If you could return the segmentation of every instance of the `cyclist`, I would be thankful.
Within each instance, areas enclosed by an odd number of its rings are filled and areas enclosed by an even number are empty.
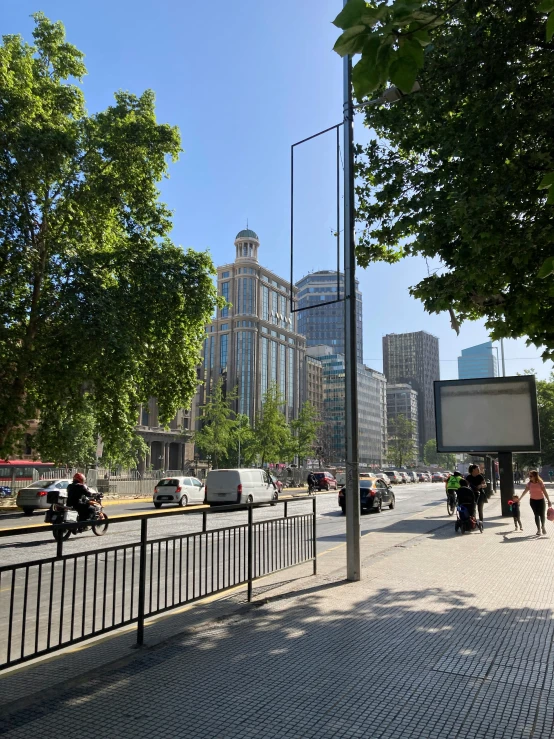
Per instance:
[[[457,503],[457,491],[460,487],[460,481],[462,477],[461,473],[457,469],[448,479],[446,483],[447,505],[448,514],[453,516]]]

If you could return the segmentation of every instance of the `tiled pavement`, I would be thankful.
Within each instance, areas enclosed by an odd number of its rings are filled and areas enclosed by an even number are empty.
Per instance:
[[[345,584],[342,547],[320,558],[320,577],[296,580],[294,593],[286,585],[279,596],[204,630],[189,631],[116,667],[102,669],[82,683],[60,689],[55,697],[36,701],[0,720],[0,731],[8,738],[104,737],[141,739],[145,737],[315,737],[362,737],[400,739],[425,737],[554,738],[554,657],[552,653],[554,581],[552,574],[554,527],[548,524],[553,537],[534,538],[529,506],[523,505],[524,533],[511,533],[511,520],[500,519],[498,500],[485,509],[489,517],[484,534],[454,535],[452,524],[419,536],[421,521],[437,518],[439,511],[421,514],[406,525],[415,535],[401,538],[387,529],[363,538],[364,581]]]

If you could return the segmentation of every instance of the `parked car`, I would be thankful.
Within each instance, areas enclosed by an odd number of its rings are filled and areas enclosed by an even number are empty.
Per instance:
[[[443,482],[445,481],[445,477],[442,473],[438,472],[434,472],[432,475],[432,482]]]
[[[419,472],[418,475],[418,481],[421,482],[427,482],[429,481],[429,477],[427,473],[423,472]]]
[[[331,473],[327,472],[315,472],[314,475],[316,481],[315,484],[315,489],[320,491],[325,490],[327,491],[332,489],[336,490],[338,486],[335,477]]]
[[[392,484],[400,484],[404,481],[403,480],[400,474],[396,470],[392,469],[386,469],[385,472],[389,479]]]
[[[210,470],[207,475],[205,487],[206,502],[212,505],[221,504],[225,505],[236,504],[269,502],[273,505],[278,501],[278,492],[275,488],[270,475],[266,470],[251,468],[249,469],[228,469]]]
[[[406,484],[410,482],[407,472],[403,471],[399,471],[399,474],[403,483]]]
[[[23,488],[17,493],[16,502],[17,506],[23,510],[24,515],[31,516],[35,509],[49,509],[50,505],[47,501],[47,496],[49,491],[58,490],[66,490],[71,481],[68,479],[53,479],[49,480],[42,480],[34,482]]]
[[[389,509],[394,509],[395,505],[395,496],[391,486],[387,485],[382,479],[376,477],[360,479],[359,483],[360,495],[360,506],[362,511],[376,510],[380,513],[383,506],[388,505]],[[344,487],[339,491],[338,498],[338,503],[344,515],[346,511],[346,488]]]
[[[413,471],[409,470],[402,473],[406,475],[408,483],[417,483],[418,479],[417,474]]]
[[[374,476],[378,478],[378,479],[382,479],[387,485],[391,485],[391,481],[389,477],[385,472],[381,471],[377,471]]]
[[[154,488],[153,503],[155,508],[160,508],[164,504],[171,504],[183,507],[190,504],[196,504],[203,503],[205,498],[204,487],[201,481],[194,477],[167,477],[159,480]]]

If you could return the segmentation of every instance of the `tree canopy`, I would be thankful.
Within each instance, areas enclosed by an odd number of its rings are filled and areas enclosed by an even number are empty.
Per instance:
[[[449,470],[453,470],[456,465],[456,454],[450,454],[440,453],[437,451],[436,440],[434,439],[429,439],[424,446],[424,461],[427,465],[431,465],[435,464]]]
[[[554,10],[553,0],[545,0],[538,9],[526,0],[469,0],[447,4],[399,0],[389,5],[350,0],[338,23],[343,31],[335,49],[341,53],[363,53],[355,68],[354,83],[359,97],[379,93],[390,80],[408,93],[417,75],[422,91],[392,105],[367,108],[366,123],[377,135],[367,146],[357,148],[357,218],[364,224],[356,255],[362,267],[375,260],[393,262],[409,254],[440,259],[440,266],[410,290],[432,314],[449,310],[455,330],[464,319],[484,319],[492,338],[528,336],[533,344],[546,347],[543,357],[554,357],[554,287],[540,280],[553,266],[554,215],[546,200],[554,200],[554,140],[552,133],[554,122],[554,14],[549,15],[545,32],[546,13]]]
[[[158,185],[181,150],[178,128],[156,121],[153,91],[138,95],[117,91],[113,105],[102,111],[88,115],[79,82],[86,73],[82,53],[65,40],[64,26],[36,13],[33,46],[16,35],[3,36],[0,53],[0,458],[11,453],[24,433],[27,421],[37,417],[52,428],[87,417],[89,437],[102,437],[107,457],[125,459],[134,445],[138,405],[155,395],[162,424],[168,422],[180,407],[188,407],[197,385],[196,371],[205,329],[218,301],[212,278],[215,270],[208,254],[183,249],[170,242],[171,213],[159,199]],[[38,452],[53,448],[46,432],[37,434]],[[68,437],[67,458],[71,457],[76,439]]]
[[[395,466],[402,467],[407,464],[411,464],[417,461],[417,452],[414,438],[416,427],[414,422],[406,418],[403,414],[399,414],[389,422],[388,427],[389,438],[388,443],[388,457],[390,462]]]
[[[276,384],[271,384],[268,389],[263,399],[262,408],[256,419],[254,431],[254,439],[255,449],[261,460],[262,467],[265,463],[288,461],[293,452],[290,428],[281,409],[285,402]]]

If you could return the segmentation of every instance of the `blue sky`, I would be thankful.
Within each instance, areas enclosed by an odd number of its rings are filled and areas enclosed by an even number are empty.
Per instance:
[[[21,33],[30,43],[33,24],[30,14],[41,9],[50,19],[63,21],[69,41],[85,52],[88,73],[83,83],[88,109],[92,112],[110,105],[114,90],[123,89],[139,94],[148,87],[156,91],[158,120],[180,126],[184,153],[162,186],[162,197],[174,211],[174,240],[180,245],[209,250],[216,264],[232,261],[234,236],[248,222],[261,238],[260,261],[284,278],[289,275],[290,144],[340,121],[342,108],[342,69],[340,59],[331,51],[337,32],[330,22],[342,6],[342,0],[284,0],[277,3],[257,0],[194,2],[187,0],[1,0],[0,33]],[[459,338],[450,327],[448,315],[428,316],[407,289],[428,272],[424,260],[410,259],[394,266],[375,264],[358,272],[364,305],[364,356],[366,364],[380,371],[382,367],[381,337],[386,333],[425,330],[440,338],[441,378],[457,378],[457,359],[461,349],[489,339],[482,323],[463,324]],[[335,216],[334,185],[334,141],[326,137],[299,148],[296,163],[296,249],[295,280],[310,270],[333,268]],[[533,368],[541,378],[548,376],[552,365],[541,361],[539,351],[522,340],[505,342],[507,375]]]

